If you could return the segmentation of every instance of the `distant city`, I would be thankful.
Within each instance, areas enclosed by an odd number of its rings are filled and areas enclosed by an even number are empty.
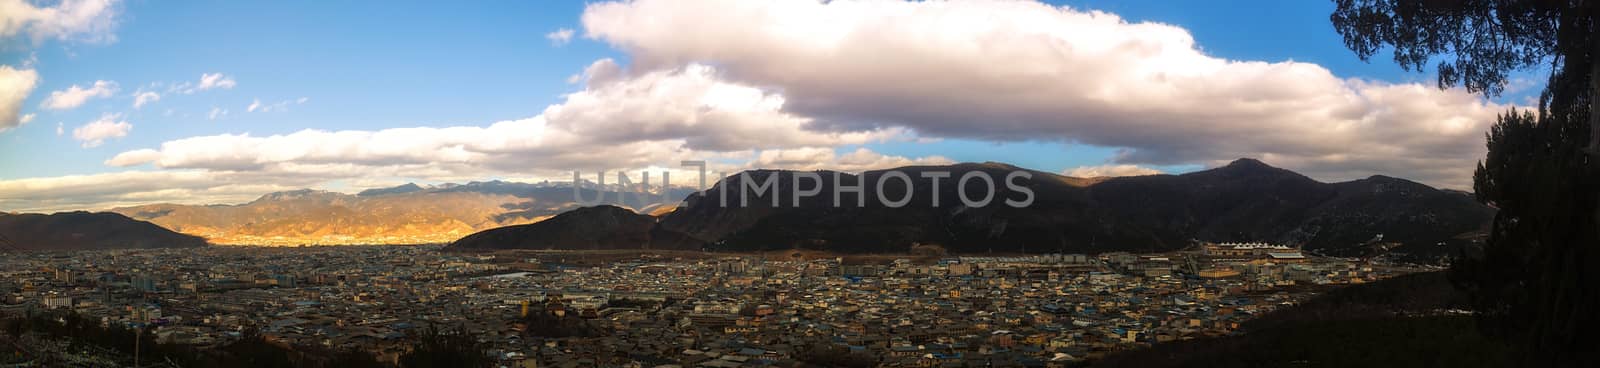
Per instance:
[[[1103,0],[554,0],[492,2],[0,0],[0,368],[865,368],[1600,367],[1600,208],[1600,0],[1107,1]]]
[[[252,329],[274,344],[358,350],[393,364],[412,346],[415,332],[427,328],[463,331],[483,341],[499,366],[672,366],[731,367],[788,365],[813,359],[819,350],[835,346],[870,366],[1073,366],[1117,352],[1163,342],[1233,334],[1242,322],[1301,301],[1334,285],[1364,283],[1430,269],[1367,259],[1308,257],[1293,247],[1267,244],[1205,243],[1186,251],[1162,253],[1048,254],[1001,256],[835,256],[805,251],[729,254],[692,252],[520,251],[448,253],[435,246],[358,246],[294,248],[208,248],[19,253],[0,255],[0,289],[5,292],[0,311],[12,315],[70,311],[104,325],[149,329],[158,343],[203,347],[228,345]],[[79,366],[128,365],[131,357],[111,351],[71,348],[55,336],[25,335],[13,341],[33,359]],[[547,319],[576,321],[556,328],[528,324]]]

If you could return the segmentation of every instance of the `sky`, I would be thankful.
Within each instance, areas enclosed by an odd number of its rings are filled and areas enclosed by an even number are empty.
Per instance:
[[[1497,113],[1531,104],[1544,80],[1540,70],[1516,74],[1503,95],[1491,97],[1435,88],[1432,71],[1402,71],[1384,52],[1365,62],[1344,47],[1328,20],[1333,3],[1314,1],[950,1],[674,0],[433,3],[429,2],[0,0],[0,211],[94,210],[148,203],[239,203],[273,191],[310,188],[348,192],[411,182],[431,184],[480,180],[571,180],[571,171],[672,172],[676,184],[694,184],[683,160],[706,160],[715,173],[752,168],[867,170],[911,165],[993,161],[1079,177],[1191,172],[1248,156],[1328,182],[1386,174],[1451,189],[1469,189],[1472,166],[1483,154],[1483,135]]]

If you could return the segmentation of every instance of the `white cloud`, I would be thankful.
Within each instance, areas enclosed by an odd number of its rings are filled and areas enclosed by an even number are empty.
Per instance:
[[[115,42],[115,35],[111,32],[116,25],[116,16],[118,12],[118,0],[64,0],[54,3],[50,6],[39,6],[25,0],[0,0],[0,38],[9,38],[20,35],[25,35],[33,39],[35,43],[48,39],[68,41],[101,42]]]
[[[56,129],[56,136],[60,136],[64,135],[64,123],[58,122],[58,125]]]
[[[138,109],[147,104],[161,100],[161,96],[159,93],[151,91],[142,91],[142,90],[135,93],[135,100],[133,104],[134,109]]]
[[[20,68],[25,69],[33,69],[35,64],[37,64],[38,60],[37,51],[30,51],[28,57],[20,63]]]
[[[74,129],[73,134],[74,139],[79,140],[83,148],[92,148],[102,145],[105,140],[125,137],[134,126],[121,118],[121,114],[107,113],[96,120]]]
[[[639,74],[695,63],[715,64],[729,82],[780,90],[785,112],[814,119],[812,127],[848,132],[887,127],[906,127],[922,137],[1015,141],[1055,141],[1123,148],[1115,164],[1217,164],[1241,157],[1255,157],[1326,180],[1340,180],[1381,173],[1457,188],[1468,187],[1474,163],[1483,154],[1482,135],[1496,114],[1508,108],[1460,90],[1439,90],[1430,85],[1339,78],[1321,66],[1309,63],[1232,60],[1205,55],[1186,29],[1159,23],[1131,23],[1115,15],[1025,1],[829,1],[640,0],[589,4],[582,18],[586,33],[627,53],[633,63],[622,73]]]
[[[285,100],[270,104],[264,104],[257,98],[252,101],[253,102],[246,107],[246,112],[263,112],[286,111],[289,105],[294,104],[302,104],[309,100],[304,97],[292,100]]]
[[[374,166],[432,163],[475,166],[481,169],[516,169],[540,167],[550,169],[637,167],[662,162],[675,162],[678,157],[697,152],[713,153],[856,144],[898,139],[904,132],[892,129],[845,133],[811,131],[806,126],[809,120],[782,113],[783,99],[758,89],[721,82],[712,68],[696,65],[680,69],[650,73],[569,94],[563,103],[547,107],[543,114],[531,118],[498,122],[485,127],[475,126],[396,128],[373,131],[327,131],[310,129],[289,134],[258,137],[246,134],[196,137],[164,142],[158,158],[142,153],[136,156],[147,159],[115,158],[110,162],[126,165],[153,161],[160,167],[223,170],[256,170],[284,164],[339,163]],[[212,115],[222,116],[226,110],[216,108]]]
[[[161,152],[153,149],[138,149],[121,153],[104,162],[106,165],[120,167],[133,166],[153,162],[161,157]]]
[[[90,99],[110,97],[118,91],[118,84],[113,81],[97,80],[87,88],[75,84],[64,90],[54,91],[42,102],[41,107],[53,110],[64,110],[76,108],[83,105]]]
[[[0,209],[11,211],[28,211],[43,212],[86,209],[101,210],[119,206],[164,202],[189,204],[236,203],[250,200],[268,192],[293,189],[314,183],[309,181],[283,181],[279,184],[254,183],[250,177],[239,174],[217,173],[197,171],[129,171],[123,172],[42,178],[0,180]]]
[[[192,137],[164,142],[160,147],[127,151],[104,161],[109,166],[125,167],[149,164],[159,172],[176,171],[209,173],[218,185],[255,184],[293,187],[356,179],[462,181],[496,177],[570,179],[570,171],[627,170],[635,176],[640,169],[658,172],[663,165],[674,169],[681,160],[709,160],[715,173],[758,167],[802,169],[824,168],[854,171],[950,161],[941,157],[914,158],[884,155],[864,149],[835,153],[837,146],[901,138],[903,132],[891,129],[848,133],[814,131],[805,127],[809,120],[782,113],[782,99],[768,92],[719,80],[715,69],[696,65],[675,70],[653,72],[590,87],[566,96],[564,102],[547,107],[544,113],[530,118],[502,121],[482,126],[427,127],[334,131],[308,129],[288,134],[262,136],[235,134]],[[673,169],[676,184],[688,184],[696,175]],[[126,202],[122,192],[116,200]]]
[[[1135,165],[1121,164],[1107,164],[1109,165],[1087,166],[1082,166],[1066,170],[1061,174],[1066,176],[1082,178],[1107,177],[1134,176],[1162,174],[1162,171],[1150,168]]]
[[[571,171],[528,167],[501,169],[466,162],[450,163],[438,162],[407,164],[313,163],[308,159],[249,168],[240,165],[237,170],[221,169],[170,169],[59,177],[0,180],[0,208],[16,211],[50,211],[76,209],[97,209],[162,202],[192,204],[241,203],[268,192],[320,186],[332,181],[369,181],[394,183],[418,180],[460,182],[495,177],[504,177],[526,182],[571,180]],[[606,166],[608,183],[612,182],[618,170],[624,171],[635,181],[642,179],[638,173],[648,170],[653,176],[653,183],[660,184],[662,171],[670,171],[674,186],[695,186],[699,173],[676,166],[678,159],[714,159],[707,174],[729,174],[749,168],[779,168],[799,170],[827,169],[854,172],[913,165],[950,163],[943,157],[910,158],[883,155],[863,148],[837,155],[831,148],[807,147],[787,150],[769,150],[754,154],[750,152],[693,154],[658,160],[640,161],[632,166]],[[124,152],[106,163],[115,166],[130,166],[155,162],[168,152],[164,150],[137,150]],[[595,170],[582,170],[583,178],[591,180]],[[707,180],[713,183],[719,176],[710,176]],[[743,161],[733,163],[718,163],[727,160]]]
[[[849,147],[883,140],[961,138],[1003,141],[1057,141],[1123,148],[1113,163],[1093,169],[1113,174],[1136,172],[1116,165],[1193,163],[1217,165],[1238,157],[1253,157],[1328,180],[1383,173],[1461,188],[1481,150],[1482,131],[1502,107],[1457,90],[1440,91],[1429,86],[1339,78],[1313,63],[1226,60],[1203,54],[1186,31],[1171,25],[1127,22],[1113,15],[1025,2],[765,1],[642,1],[592,4],[583,16],[586,34],[617,46],[633,64],[624,66],[609,58],[595,61],[572,81],[581,88],[536,116],[481,125],[333,131],[311,129],[276,135],[226,134],[175,139],[149,148],[123,152],[105,161],[110,166],[150,165],[154,169],[73,179],[39,178],[0,181],[0,206],[39,208],[180,199],[212,203],[252,188],[297,188],[353,179],[459,181],[496,177],[570,178],[570,170],[636,170],[703,158],[722,172],[754,167],[860,170],[949,161],[941,157],[897,157]],[[216,73],[210,88],[232,87],[231,79]],[[198,91],[206,77],[172,91]],[[216,119],[228,111],[217,106],[208,116]]]
[[[552,45],[559,46],[563,46],[569,44],[575,32],[571,29],[565,28],[560,28],[560,29],[546,34],[545,37],[550,41]]]
[[[213,107],[207,115],[207,120],[215,120],[219,118],[225,117],[230,112],[226,109],[223,109],[219,107]]]
[[[219,73],[203,73],[197,82],[184,82],[172,84],[169,88],[169,92],[187,94],[214,89],[231,89],[237,85],[236,81],[232,77]]]
[[[25,114],[20,116],[18,125],[26,124],[32,121],[37,115],[33,113],[28,113],[30,114]]]
[[[21,110],[24,101],[37,85],[38,81],[38,75],[36,71],[31,69],[16,69],[7,65],[0,65],[0,133],[23,124]]]
[[[723,81],[715,68],[694,64],[683,68],[655,71],[620,80],[605,73],[591,72],[588,89],[567,95],[564,103],[547,108],[542,116],[554,127],[587,140],[587,144],[600,145],[625,142],[679,139],[685,148],[710,151],[727,151],[863,143],[892,139],[905,135],[901,129],[877,129],[847,132],[814,131],[810,127],[811,119],[784,112],[785,99],[781,96],[761,89]],[[595,63],[601,65],[609,63],[607,59]]]
[[[581,74],[581,77],[577,75],[569,78],[568,83],[574,83],[581,81],[591,87],[605,84],[623,77],[626,72],[616,61],[610,58],[603,58],[591,63]]]
[[[220,73],[203,73],[199,85],[195,87],[199,90],[207,90],[215,88],[230,89],[234,87],[237,83],[230,77],[228,77]]]

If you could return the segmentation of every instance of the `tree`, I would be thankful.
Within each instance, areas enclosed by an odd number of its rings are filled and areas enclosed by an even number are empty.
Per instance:
[[[1537,113],[1512,111],[1500,117],[1487,136],[1488,154],[1475,171],[1474,188],[1478,200],[1499,209],[1484,248],[1458,258],[1451,272],[1454,283],[1470,295],[1488,333],[1512,341],[1524,362],[1537,366],[1600,366],[1600,356],[1580,334],[1600,327],[1600,320],[1593,311],[1600,303],[1600,273],[1585,267],[1600,262],[1600,177],[1596,169],[1600,153],[1600,93],[1600,25],[1595,17],[1600,0],[1336,0],[1337,8],[1330,19],[1349,47],[1365,60],[1385,48],[1393,47],[1394,60],[1407,70],[1422,70],[1434,57],[1442,60],[1436,65],[1439,88],[1458,86],[1492,96],[1501,92],[1510,72],[1548,65],[1551,72]]]
[[[471,334],[459,331],[453,332],[443,332],[433,327],[429,327],[414,334],[412,350],[399,358],[399,366],[403,368],[447,367],[493,367],[494,361],[486,352],[487,346]]]
[[[1435,56],[1443,59],[1436,65],[1438,84],[1441,88],[1457,86],[1494,96],[1502,92],[1510,72],[1549,65],[1553,72],[1541,101],[1543,112],[1570,117],[1576,122],[1589,121],[1583,135],[1600,124],[1600,116],[1568,115],[1600,109],[1591,97],[1600,92],[1600,81],[1588,77],[1600,72],[1600,62],[1593,54],[1600,50],[1600,27],[1594,25],[1597,2],[1592,0],[1336,0],[1337,7],[1330,19],[1347,46],[1365,61],[1386,47],[1393,48],[1393,60],[1406,70],[1421,71]],[[1596,135],[1584,145],[1592,150],[1600,147],[1600,135]]]
[[[810,366],[831,367],[872,367],[877,365],[878,359],[869,354],[861,352],[854,352],[845,347],[827,343],[815,343],[800,348],[795,355],[795,359]]]

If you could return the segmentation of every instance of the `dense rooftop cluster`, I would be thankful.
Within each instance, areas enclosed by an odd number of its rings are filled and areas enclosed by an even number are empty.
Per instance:
[[[70,310],[110,326],[152,326],[160,342],[212,347],[238,339],[246,331],[258,331],[269,341],[287,346],[361,350],[392,363],[412,347],[411,337],[423,329],[465,332],[483,342],[487,353],[506,366],[667,366],[740,367],[799,364],[917,366],[1065,366],[1153,343],[1234,333],[1241,322],[1309,296],[1317,285],[1364,282],[1411,270],[1336,258],[1282,258],[1279,247],[1255,257],[1201,251],[1147,254],[832,258],[694,253],[632,253],[598,262],[578,262],[581,252],[447,253],[427,247],[222,248],[10,254],[0,257],[0,312],[17,315],[44,309]],[[28,339],[41,351],[52,351],[46,339]]]

